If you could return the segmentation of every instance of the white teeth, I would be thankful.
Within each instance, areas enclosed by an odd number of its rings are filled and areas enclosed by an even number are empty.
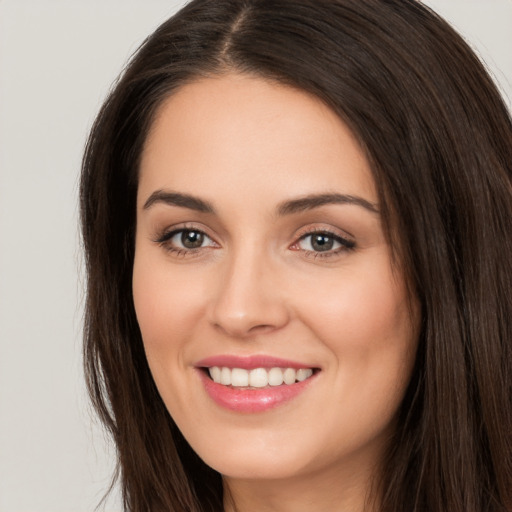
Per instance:
[[[262,368],[257,368],[249,371],[249,386],[254,387],[260,388],[268,386],[268,374],[266,369]]]
[[[305,380],[310,377],[311,377],[312,373],[313,373],[311,369],[299,369],[297,372],[296,379],[300,382]]]
[[[210,369],[209,367],[209,372],[210,376],[214,382],[219,383],[221,382],[221,369],[218,367],[211,367]]]
[[[222,369],[221,367],[221,372],[220,383],[224,385],[231,385],[231,371],[228,367],[223,367]]]
[[[210,376],[214,382],[228,386],[239,387],[247,387],[262,388],[268,386],[279,386],[283,384],[289,385],[293,384],[297,381],[300,382],[305,380],[313,375],[313,371],[310,367],[296,370],[292,368],[282,368],[276,367],[268,369],[264,368],[258,368],[250,370],[237,368],[219,367],[209,367],[209,372]]]
[[[249,386],[249,373],[246,369],[235,368],[231,370],[231,385],[237,387],[245,387]]]
[[[283,384],[283,371],[279,368],[271,368],[268,372],[268,382],[270,386],[278,386],[282,384]]]
[[[290,385],[294,383],[296,378],[296,370],[292,368],[286,368],[283,375],[284,382],[285,384]]]

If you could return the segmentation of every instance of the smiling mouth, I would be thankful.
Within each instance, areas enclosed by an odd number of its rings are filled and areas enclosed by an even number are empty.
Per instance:
[[[214,366],[204,369],[214,383],[234,388],[257,389],[287,385],[289,386],[307,380],[315,373],[315,369],[311,368],[282,368],[278,367],[246,369]]]

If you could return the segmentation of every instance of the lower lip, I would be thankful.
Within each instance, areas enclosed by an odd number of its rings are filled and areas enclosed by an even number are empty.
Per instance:
[[[214,402],[220,406],[233,411],[244,413],[252,413],[263,412],[272,409],[292,400],[304,391],[316,377],[316,374],[303,381],[290,385],[285,384],[273,387],[257,388],[248,389],[246,388],[236,388],[216,383],[207,376],[202,370],[198,370],[201,379],[207,393]]]

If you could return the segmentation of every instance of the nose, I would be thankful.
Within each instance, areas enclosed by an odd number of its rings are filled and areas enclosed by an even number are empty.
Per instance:
[[[210,309],[210,320],[216,329],[233,338],[247,338],[259,334],[268,333],[283,327],[289,322],[289,309],[281,283],[279,268],[260,253],[248,250],[233,256],[223,263],[223,268],[217,277],[216,293],[211,302]]]

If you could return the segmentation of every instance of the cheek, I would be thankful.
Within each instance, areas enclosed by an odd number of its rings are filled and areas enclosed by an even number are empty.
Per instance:
[[[203,301],[204,293],[204,286],[201,280],[189,281],[186,272],[170,272],[168,264],[160,258],[153,258],[141,249],[135,256],[132,285],[134,304],[137,318],[144,342],[146,352],[150,365],[154,359],[165,360],[161,356],[172,355],[192,334],[193,328],[204,313]]]
[[[346,400],[354,399],[354,405],[379,401],[389,409],[397,406],[409,381],[415,357],[417,341],[416,327],[418,315],[413,306],[411,311],[404,284],[395,279],[389,265],[378,265],[376,260],[373,265],[365,266],[324,283],[324,287],[310,286],[301,307],[304,321],[331,352],[333,364],[337,366],[335,386],[343,390],[343,395]]]
[[[329,368],[329,388],[336,391],[332,396],[338,406],[322,413],[325,421],[335,425],[344,425],[343,433],[347,445],[356,447],[392,428],[394,418],[405,393],[413,369],[417,342],[415,312],[411,313],[405,288],[401,283],[397,283],[390,272],[373,273],[369,270],[346,275],[331,287],[325,287],[323,293],[315,293],[312,287],[308,300],[303,302],[302,312],[308,317],[305,321],[331,353]],[[332,450],[336,450],[336,441],[333,441]],[[351,412],[348,420],[347,411]]]
[[[137,319],[141,332],[147,359],[154,377],[157,382],[168,374],[170,367],[180,363],[181,349],[183,345],[191,335],[191,329],[200,314],[200,307],[196,288],[183,281],[178,274],[173,276],[169,272],[168,266],[152,258],[140,251],[135,257],[132,282],[133,298]]]
[[[186,411],[190,398],[190,390],[184,378],[188,371],[188,366],[186,361],[187,347],[194,338],[196,327],[204,313],[203,303],[204,291],[200,280],[190,281],[186,272],[171,272],[166,258],[157,257],[142,248],[135,256],[132,285],[134,303],[137,319],[141,332],[147,360],[153,378],[162,398],[171,414],[180,417],[180,411]]]
[[[348,341],[356,347],[363,348],[368,345],[393,343],[393,341],[403,339],[411,330],[411,320],[404,286],[393,278],[391,271],[382,266],[375,265],[373,270],[364,268],[341,274],[336,277],[331,276],[323,282],[302,283],[302,294],[304,298],[301,305],[302,312],[309,317],[310,323],[315,323],[315,328],[324,333],[323,339],[339,339]]]

